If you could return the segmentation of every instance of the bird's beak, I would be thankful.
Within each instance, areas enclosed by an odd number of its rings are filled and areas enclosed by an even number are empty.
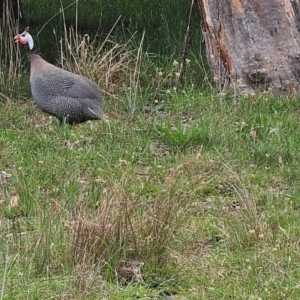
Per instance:
[[[14,37],[14,41],[17,43],[20,38],[20,35],[18,34]]]
[[[19,34],[17,34],[14,38],[15,42],[18,43],[23,44],[21,45],[26,45],[27,43],[27,41]]]

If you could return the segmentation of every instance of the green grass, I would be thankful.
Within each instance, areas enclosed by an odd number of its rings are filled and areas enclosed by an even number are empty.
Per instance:
[[[172,91],[164,101],[160,101],[159,108],[145,111],[141,108],[130,114],[121,100],[105,99],[105,109],[111,120],[109,125],[99,122],[88,122],[74,129],[59,126],[58,121],[41,113],[32,102],[0,104],[0,171],[4,171],[0,181],[0,207],[1,299],[146,299],[150,297],[157,299],[160,291],[176,292],[175,299],[298,299],[300,295],[298,287],[299,281],[299,164],[300,160],[299,102],[296,98],[240,98],[236,106],[230,101],[221,101],[215,96],[187,88],[183,91]],[[139,259],[145,263],[142,268],[143,282],[122,286],[116,276],[120,259]]]

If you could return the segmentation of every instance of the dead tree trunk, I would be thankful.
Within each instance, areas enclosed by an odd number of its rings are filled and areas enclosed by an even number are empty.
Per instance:
[[[254,91],[268,91],[273,94],[300,92],[300,0],[198,0],[202,21],[202,29],[206,47],[207,58],[216,81],[219,81],[221,88],[233,87],[238,93],[250,93]]]

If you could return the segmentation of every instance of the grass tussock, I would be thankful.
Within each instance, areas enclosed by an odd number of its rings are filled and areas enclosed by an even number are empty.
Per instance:
[[[77,34],[73,27],[69,28],[65,27],[64,38],[61,42],[61,55],[60,62],[63,68],[68,70],[88,77],[102,87],[106,94],[110,96],[113,96],[120,93],[125,78],[128,74],[130,72],[134,56],[132,51],[128,50],[130,41],[121,44],[114,42],[111,36],[113,29],[99,46],[95,40],[91,41],[88,34],[81,36]]]
[[[127,173],[126,178],[122,178],[118,184],[106,188],[110,192],[101,200],[97,204],[97,215],[93,218],[86,216],[84,212],[80,212],[69,225],[72,235],[72,241],[71,256],[74,261],[81,264],[93,263],[97,263],[98,267],[104,269],[109,276],[118,278],[121,262],[138,261],[142,262],[150,272],[162,268],[166,268],[170,259],[170,250],[174,242],[174,238],[185,218],[184,208],[187,204],[188,198],[182,193],[174,192],[177,181],[176,177],[169,179],[164,191],[159,196],[153,197],[149,190],[149,195],[142,193],[143,189],[151,188],[151,183],[142,181],[142,190],[136,194],[133,180],[137,180],[141,181],[140,176],[150,176],[146,174],[137,175],[133,178],[128,177]],[[146,183],[149,187],[143,187]]]

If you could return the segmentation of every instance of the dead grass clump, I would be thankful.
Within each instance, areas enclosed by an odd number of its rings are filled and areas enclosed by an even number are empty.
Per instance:
[[[97,284],[97,288],[99,289],[101,287],[105,286],[105,282],[99,274],[95,265],[90,265],[83,263],[79,264],[77,264],[75,268],[75,286],[76,288],[80,293],[87,294],[89,293],[93,286],[93,285]]]
[[[60,62],[63,68],[75,73],[80,74],[89,78],[98,84],[106,94],[113,96],[123,90],[123,85],[130,73],[131,73],[132,61],[134,61],[134,53],[127,48],[130,41],[121,44],[112,40],[111,34],[114,28],[112,28],[109,34],[101,44],[95,40],[91,41],[89,35],[79,36],[73,27],[68,28],[64,27],[64,41],[61,40],[61,53]]]
[[[132,281],[143,282],[143,268],[149,269],[166,268],[171,260],[170,252],[176,243],[175,236],[186,216],[183,209],[188,199],[180,193],[175,193],[176,179],[172,182],[170,189],[159,196],[150,200],[133,192],[133,178],[128,178],[124,177],[119,184],[110,187],[107,198],[100,200],[97,217],[92,218],[80,213],[74,221],[69,224],[72,234],[71,256],[76,264],[97,264],[106,279],[116,279],[123,284]]]
[[[91,257],[86,257],[87,253],[92,253],[96,257],[102,257],[102,259],[108,258],[104,253],[104,252],[112,249],[107,249],[107,244],[111,236],[112,230],[112,224],[107,224],[89,221],[82,217],[78,217],[78,218],[70,223],[68,227],[71,228],[73,234],[72,249],[72,256],[79,262],[88,262]]]

